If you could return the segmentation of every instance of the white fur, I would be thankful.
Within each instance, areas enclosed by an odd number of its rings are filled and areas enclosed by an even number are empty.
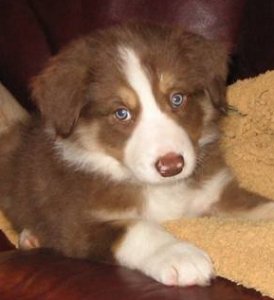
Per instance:
[[[198,142],[200,147],[202,147],[210,143],[217,141],[220,135],[219,131],[215,128],[211,128],[203,131],[201,136]]]
[[[136,219],[141,216],[137,213],[137,209],[111,211],[111,213],[109,210],[105,210],[101,209],[102,210],[91,211],[93,212],[88,211],[87,214],[88,216],[96,219],[102,221],[125,220],[130,220]]]
[[[125,164],[139,180],[148,183],[158,183],[172,181],[190,176],[195,166],[196,160],[194,149],[188,135],[184,129],[160,110],[153,94],[151,84],[145,71],[142,67],[137,54],[131,49],[125,48],[121,48],[120,53],[124,63],[123,70],[130,85],[138,96],[141,106],[141,115],[137,125],[132,135],[128,141],[125,151]],[[184,155],[185,165],[181,173],[171,178],[164,178],[156,171],[155,164],[158,158],[170,152],[173,152]]]
[[[25,229],[20,233],[18,243],[18,247],[23,250],[29,250],[33,248],[37,248],[40,247],[39,242],[35,235],[33,235],[31,231],[27,229]]]
[[[69,139],[57,138],[55,142],[55,147],[60,156],[70,165],[77,169],[82,170],[95,174],[100,174],[106,177],[116,181],[120,181],[128,179],[131,177],[131,172],[116,159],[105,152],[103,148],[99,145],[97,136],[98,130],[97,126],[98,125],[94,124],[89,126],[89,130],[87,130],[81,126],[77,127],[75,133],[74,131],[74,136],[78,136],[78,142],[72,141]]]
[[[184,286],[196,284],[203,285],[207,285],[214,274],[212,263],[206,253],[194,246],[186,242],[179,241],[156,225],[148,222],[139,221],[129,229],[125,238],[116,253],[116,258],[120,264],[133,269],[138,269],[147,275],[164,284],[169,285],[175,285]]]
[[[226,185],[231,181],[232,177],[230,173],[227,169],[223,169],[206,181],[199,187],[194,187],[188,186],[185,182],[181,182],[172,184],[164,185],[147,186],[144,195],[146,205],[144,211],[145,218],[160,222],[168,220],[177,219],[183,216],[192,217],[198,216],[207,213],[210,209],[212,205],[218,201],[221,193]]]
[[[55,146],[58,151],[64,160],[67,162],[77,170],[83,170],[87,172],[93,173],[94,175],[99,174],[119,182],[128,178],[127,174],[128,174],[127,170],[121,165],[119,161],[104,152],[103,149],[94,149],[93,151],[89,151],[82,149],[74,144],[68,141],[64,140],[60,141],[60,140],[55,142]]]

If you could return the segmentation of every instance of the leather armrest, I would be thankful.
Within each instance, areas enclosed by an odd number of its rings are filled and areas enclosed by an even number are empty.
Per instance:
[[[68,300],[72,299],[121,300],[139,300],[143,299],[156,300],[214,300],[218,299],[227,300],[235,299],[248,300],[266,300],[271,298],[262,297],[255,291],[246,289],[221,278],[217,278],[211,286],[203,288],[194,286],[186,288],[171,287],[167,287],[139,273],[139,272],[116,266],[101,264],[96,264],[88,261],[65,258],[48,250],[36,250],[22,252],[18,250],[3,252],[0,255],[0,294],[1,299],[18,299],[23,300],[40,299],[64,299]]]

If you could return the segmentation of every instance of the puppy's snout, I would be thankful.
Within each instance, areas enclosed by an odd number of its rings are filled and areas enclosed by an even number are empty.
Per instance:
[[[184,159],[182,155],[175,153],[171,152],[161,157],[156,161],[155,166],[155,167],[159,174],[163,177],[169,177],[174,176],[178,174],[183,170],[184,164]]]

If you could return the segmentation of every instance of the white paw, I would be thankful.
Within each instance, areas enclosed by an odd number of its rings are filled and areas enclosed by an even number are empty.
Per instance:
[[[143,267],[141,268],[144,273],[152,277],[156,280],[166,285],[179,286],[186,286],[197,285],[204,286],[209,285],[211,279],[214,278],[214,269],[211,261],[209,257],[205,252],[190,244],[181,242],[161,248],[144,262]]]
[[[25,229],[20,233],[18,243],[18,247],[23,250],[29,250],[35,248],[39,248],[40,246],[39,240],[38,239],[30,230],[26,229]]]

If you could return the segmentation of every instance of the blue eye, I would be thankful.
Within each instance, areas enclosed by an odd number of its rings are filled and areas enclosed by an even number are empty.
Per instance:
[[[130,111],[126,108],[122,107],[123,108],[118,108],[115,112],[115,116],[118,120],[123,121],[127,121],[131,119],[131,115]]]
[[[187,96],[183,94],[179,93],[173,93],[172,95],[171,93],[170,100],[171,105],[173,108],[177,108],[186,103],[187,99]]]

